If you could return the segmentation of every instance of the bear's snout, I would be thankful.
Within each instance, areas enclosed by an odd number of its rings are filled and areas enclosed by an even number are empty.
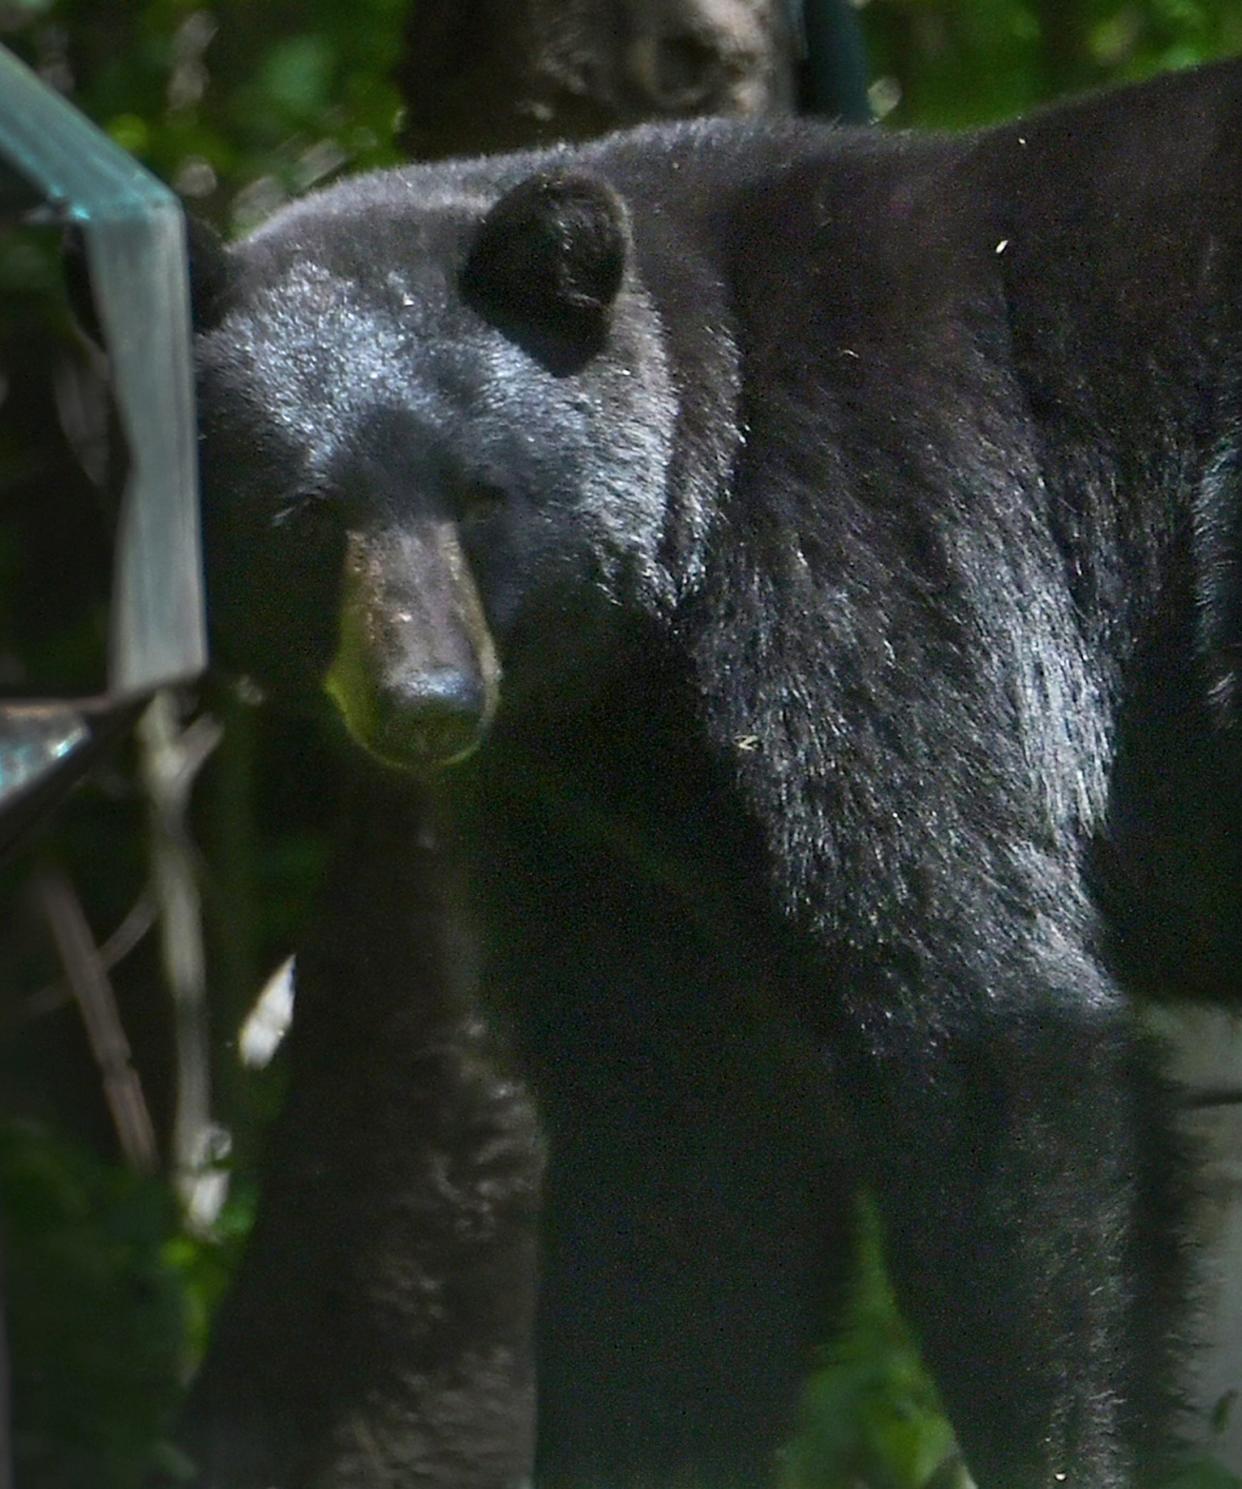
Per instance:
[[[448,765],[465,757],[477,747],[485,731],[488,711],[486,691],[480,677],[454,668],[440,668],[404,686],[381,691],[376,698],[372,750],[382,758],[398,764]]]
[[[499,672],[495,648],[452,523],[421,523],[406,529],[385,528],[348,534],[338,646],[324,683],[355,740],[373,755],[396,768],[413,770],[453,764],[475,749],[485,733],[497,703]]]

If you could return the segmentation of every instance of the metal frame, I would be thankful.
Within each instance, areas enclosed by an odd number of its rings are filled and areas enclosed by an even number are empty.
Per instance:
[[[6,835],[14,805],[29,813],[32,790],[44,796],[53,776],[61,786],[75,778],[106,721],[132,718],[135,704],[160,686],[191,679],[206,666],[206,648],[198,511],[190,315],[183,215],[178,198],[6,50],[0,46],[0,215],[20,221],[62,222],[82,233],[94,300],[110,364],[113,394],[129,457],[116,542],[106,695],[94,699],[0,701],[0,840]]]

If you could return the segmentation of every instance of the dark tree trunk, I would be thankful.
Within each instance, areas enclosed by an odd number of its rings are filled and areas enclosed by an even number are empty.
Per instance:
[[[401,142],[413,155],[426,158],[508,149],[557,139],[586,137],[652,118],[707,114],[748,114],[791,109],[795,94],[795,50],[785,0],[427,0],[411,9],[398,79],[407,110]]]

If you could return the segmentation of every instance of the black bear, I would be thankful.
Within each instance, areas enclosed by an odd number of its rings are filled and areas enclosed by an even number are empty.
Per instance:
[[[362,176],[297,203],[198,275],[205,493],[213,619],[225,653],[282,689],[325,689],[368,754],[424,779],[471,849],[462,888],[479,928],[478,984],[535,1095],[548,1146],[539,1308],[539,1481],[612,1481],[635,1471],[742,1483],[765,1468],[800,1357],[823,1317],[837,1146],[878,1199],[897,1285],[982,1489],[1135,1485],[1168,1448],[1183,1303],[1185,1171],[1169,1090],[1134,1010],[1138,995],[1232,996],[1239,962],[1239,773],[1242,66],[1225,64],[962,136],[907,137],[806,125],[710,122],[644,129],[589,146]],[[516,1484],[527,1470],[529,1385],[516,1331],[436,1420],[486,1409],[512,1429],[515,1448],[376,1454],[324,1483]],[[580,944],[625,944],[625,867],[665,903],[670,946],[630,948],[630,983],[562,976]],[[444,1297],[390,1245],[380,1288],[415,1334]],[[430,1366],[403,1372],[400,1420],[417,1423]],[[519,1121],[488,1140],[539,1147]],[[388,1209],[418,1217],[420,1197],[393,1192]],[[453,1200],[447,1170],[429,1164],[425,1181]],[[334,1312],[351,1307],[345,1257]]]

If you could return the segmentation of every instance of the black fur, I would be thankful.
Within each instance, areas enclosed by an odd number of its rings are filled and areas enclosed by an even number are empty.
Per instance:
[[[1073,1483],[1122,1489],[1156,1466],[1169,1439],[1173,1341],[1182,1329],[1182,1165],[1167,1093],[1131,995],[1236,993],[1239,789],[1237,746],[1239,268],[1242,264],[1242,67],[1180,75],[975,135],[916,138],[802,126],[705,123],[642,130],[581,149],[405,170],[348,183],[291,208],[233,254],[227,310],[201,346],[210,557],[218,635],[243,666],[329,683],[360,743],[385,757],[373,700],[423,653],[351,619],[393,584],[457,588],[461,603],[420,611],[416,630],[443,628],[465,682],[499,678],[499,709],[477,756],[437,788],[464,844],[482,948],[481,984],[538,1094],[550,1144],[541,1335],[544,1476],[593,1482],[627,1470],[746,1480],[778,1438],[793,1354],[822,1317],[830,1108],[844,1113],[852,1166],[879,1194],[900,1289],[982,1489]],[[666,907],[662,946],[626,946],[625,915],[648,894]],[[521,1477],[521,1451],[503,1470],[433,1462],[421,1482],[497,1484]],[[589,976],[599,938],[625,948],[620,977]],[[410,763],[437,749],[410,703]],[[417,1423],[419,1392],[404,1376],[390,1390]],[[575,349],[553,360],[530,330]]]

